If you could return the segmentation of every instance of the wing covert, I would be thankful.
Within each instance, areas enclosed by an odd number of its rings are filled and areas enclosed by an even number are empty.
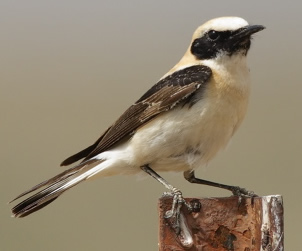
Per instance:
[[[117,143],[127,137],[129,137],[134,134],[137,129],[161,113],[171,110],[176,106],[181,103],[185,106],[188,102],[190,106],[194,104],[190,97],[192,97],[196,91],[204,86],[211,76],[212,72],[209,67],[200,65],[190,66],[173,73],[162,79],[145,93],[136,103],[129,107],[113,125],[91,146],[80,152],[85,153],[86,155],[83,161],[85,161],[112,147]],[[87,154],[87,149],[92,150]],[[76,154],[72,156],[84,156]],[[70,164],[70,160],[66,163]],[[192,104],[189,103],[191,99]],[[63,161],[64,164],[67,161]]]

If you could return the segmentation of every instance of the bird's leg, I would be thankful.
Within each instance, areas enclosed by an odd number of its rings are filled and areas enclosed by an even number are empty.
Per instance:
[[[246,190],[245,188],[242,188],[238,186],[234,186],[226,185],[205,180],[201,179],[195,177],[194,170],[193,171],[189,170],[191,171],[185,171],[184,174],[185,179],[189,181],[191,183],[195,183],[200,184],[207,185],[224,189],[231,191],[233,194],[233,195],[241,197],[244,196],[249,197],[253,197],[257,196],[254,192]]]
[[[154,178],[168,189],[169,189],[173,197],[173,201],[171,210],[167,211],[165,215],[166,218],[171,218],[172,216],[175,220],[175,225],[174,227],[179,234],[180,228],[180,210],[183,204],[187,207],[190,212],[192,210],[192,206],[184,200],[184,199],[180,190],[174,187],[170,184],[147,165],[143,165],[145,166],[141,166],[141,169],[148,174]]]

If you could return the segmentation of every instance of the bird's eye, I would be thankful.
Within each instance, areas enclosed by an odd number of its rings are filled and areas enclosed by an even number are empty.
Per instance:
[[[208,36],[210,39],[215,41],[215,40],[219,39],[220,35],[219,32],[218,32],[214,30],[210,30],[208,33]]]

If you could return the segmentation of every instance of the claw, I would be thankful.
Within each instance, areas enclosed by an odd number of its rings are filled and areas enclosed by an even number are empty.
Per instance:
[[[233,187],[232,191],[233,195],[240,197],[254,197],[258,196],[252,191],[249,191],[244,188],[243,188],[236,186],[237,187]]]
[[[251,198],[259,196],[257,195],[252,191],[248,191],[247,189],[239,187],[240,186],[235,186],[237,187],[233,187],[232,192],[234,196],[238,196],[238,208],[239,208],[243,205],[241,204],[245,201],[242,199],[247,198]]]
[[[192,212],[192,206],[184,200],[181,191],[175,188],[174,187],[170,193],[164,193],[163,196],[169,196],[173,197],[172,208],[166,212],[164,217],[167,219],[171,219],[172,225],[175,230],[176,234],[179,235],[180,233],[180,225],[181,227],[180,221],[181,209],[184,204],[190,212],[191,210]]]

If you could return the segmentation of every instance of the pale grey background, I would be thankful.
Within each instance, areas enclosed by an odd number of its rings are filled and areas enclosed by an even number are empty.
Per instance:
[[[300,197],[302,140],[301,133],[301,79],[301,1],[182,1],[176,0],[154,1],[57,1],[17,1],[1,0],[0,5],[0,104],[1,114],[0,249],[5,250],[141,250],[152,251],[157,250],[157,199],[165,189],[150,177],[139,182],[136,177],[114,177],[84,183],[70,191],[43,210],[24,219],[10,219],[10,206],[5,203],[24,190],[64,170],[58,165],[63,159],[89,145],[131,104],[135,101],[169,69],[178,61],[185,51],[196,27],[211,18],[231,15],[244,17],[252,24],[263,24],[268,28],[255,36],[249,58],[253,81],[252,92],[248,114],[242,126],[230,144],[207,168],[198,170],[197,175],[203,178],[246,187],[261,195],[280,194],[284,196],[285,212],[286,250],[299,250],[298,236],[300,232],[302,201]],[[180,174],[162,174],[171,182],[182,190],[185,196],[229,196],[227,192],[215,188],[201,187],[187,183]]]

